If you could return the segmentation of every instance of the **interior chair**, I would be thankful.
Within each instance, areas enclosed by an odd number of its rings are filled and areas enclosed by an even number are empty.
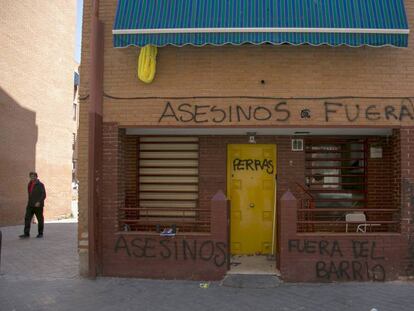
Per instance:
[[[348,232],[348,227],[349,223],[354,224],[358,224],[356,231],[357,232],[365,233],[366,231],[367,226],[366,221],[366,215],[363,213],[348,213],[350,214],[346,214],[345,218],[346,222],[346,232]]]

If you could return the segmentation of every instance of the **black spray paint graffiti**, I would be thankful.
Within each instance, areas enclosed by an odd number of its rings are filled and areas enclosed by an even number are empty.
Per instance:
[[[273,160],[267,159],[262,160],[254,159],[239,159],[237,158],[233,160],[233,170],[236,171],[246,170],[246,171],[250,170],[252,171],[265,170],[269,174],[273,174],[274,171]]]
[[[237,105],[230,105],[225,108],[220,108],[214,105],[201,105],[184,103],[179,105],[175,108],[170,102],[167,102],[159,119],[159,124],[163,121],[174,120],[177,122],[188,123],[188,122],[203,123],[211,122],[216,123],[228,122],[257,121],[266,121],[275,118],[276,121],[284,122],[290,119],[290,112],[287,108],[287,102],[281,102],[275,105],[267,107],[261,105],[244,107]]]
[[[167,260],[190,260],[195,261],[200,260],[213,263],[216,267],[221,267],[227,263],[227,245],[222,242],[216,242],[209,240],[202,241],[192,240],[174,240],[170,239],[158,240],[151,238],[134,238],[129,241],[120,235],[115,243],[114,252],[117,253],[124,253],[130,257],[143,258],[149,258]]]
[[[357,104],[347,104],[328,102],[324,102],[325,114],[325,121],[330,122],[333,116],[344,113],[346,117],[349,122],[353,122],[358,121],[362,119],[369,121],[377,121],[383,119],[383,120],[398,121],[414,120],[414,104],[409,100],[407,99],[402,101],[401,105],[397,106],[391,105],[387,105],[382,108],[379,108],[378,105],[370,105],[364,108]]]
[[[170,102],[166,102],[158,121],[159,123],[174,121],[178,123],[214,123],[219,124],[224,122],[233,123],[237,123],[249,121],[264,122],[264,121],[285,122],[289,121],[295,113],[291,112],[296,108],[294,104],[290,105],[286,100],[275,104],[267,105],[248,105],[230,104],[226,106],[192,104],[186,103],[174,105]],[[353,104],[337,102],[321,102],[321,107],[317,110],[323,110],[325,123],[334,122],[336,118],[345,119],[350,123],[358,121],[366,121],[373,122],[382,120],[392,122],[398,121],[402,122],[407,121],[414,121],[414,105],[410,98],[406,98],[396,105],[390,104],[386,105],[374,104],[367,106],[363,106],[359,104]],[[304,121],[312,119],[312,112],[310,108],[297,111],[297,117]]]
[[[315,274],[317,278],[328,280],[335,280],[362,281],[366,280],[379,281],[385,281],[386,277],[386,272],[384,267],[375,261],[386,259],[382,256],[379,256],[377,246],[375,241],[350,241],[351,244],[346,247],[336,240],[331,241],[321,240],[317,241],[307,240],[288,240],[288,246],[289,252],[296,252],[304,255],[309,254],[329,257],[329,260],[318,260],[315,264]],[[338,260],[338,257],[343,259],[344,255],[343,250],[348,249],[350,245],[352,252],[351,256],[352,260]]]
[[[405,268],[405,272],[407,276],[414,276],[414,233],[412,229],[409,233],[408,238],[408,247],[407,264]],[[411,209],[410,211],[411,215],[411,223],[414,224],[414,184],[409,181],[410,180],[404,179],[403,180],[402,184],[403,182],[402,195],[403,199],[409,199],[409,201]]]

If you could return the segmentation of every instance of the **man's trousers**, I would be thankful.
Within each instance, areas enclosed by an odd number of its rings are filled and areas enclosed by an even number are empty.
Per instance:
[[[24,235],[29,235],[30,233],[30,228],[33,215],[37,215],[36,216],[38,223],[38,232],[39,234],[43,234],[44,225],[43,208],[44,207],[35,207],[27,206],[26,210],[25,219]]]

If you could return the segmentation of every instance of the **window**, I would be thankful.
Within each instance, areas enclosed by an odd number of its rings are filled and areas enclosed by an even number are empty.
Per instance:
[[[75,150],[76,144],[76,133],[72,133],[72,150]]]
[[[140,137],[138,145],[138,192],[137,214],[132,213],[121,222],[121,230],[156,231],[171,227],[175,227],[181,232],[209,231],[209,217],[207,212],[198,209],[199,153],[198,137]]]
[[[305,183],[307,187],[303,190],[306,194],[302,200],[302,206],[298,212],[298,232],[398,232],[398,221],[393,217],[399,211],[380,206],[368,206],[368,144],[365,138],[350,139],[346,138],[338,139],[316,138],[308,138],[305,145]],[[361,222],[349,221],[349,219],[365,219]],[[377,185],[370,183],[371,189]],[[379,188],[385,191],[387,189]]]
[[[77,162],[76,160],[72,160],[72,182],[76,181],[76,174]]]
[[[77,119],[77,104],[75,103],[73,103],[73,120],[76,121]]]
[[[305,153],[306,185],[309,196],[306,206],[309,211],[302,214],[302,220],[309,221],[312,226],[299,226],[299,231],[343,231],[342,227],[347,213],[362,211],[366,208],[367,195],[366,194],[366,185],[367,181],[366,174],[366,157],[367,153],[366,142],[364,139],[335,139],[335,140],[311,138],[306,140]]]
[[[365,168],[366,164],[366,151],[364,141],[344,141],[331,144],[323,143],[311,142],[307,145],[305,153],[306,157],[306,183],[315,200],[315,207],[321,208],[338,207],[363,207],[366,200],[365,186],[366,182]]]

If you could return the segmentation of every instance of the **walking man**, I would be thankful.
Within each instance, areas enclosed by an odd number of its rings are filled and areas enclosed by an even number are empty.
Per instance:
[[[46,193],[44,185],[40,181],[36,172],[30,172],[29,176],[30,180],[28,186],[28,201],[26,209],[25,219],[24,234],[19,236],[21,238],[26,238],[30,237],[30,228],[33,215],[37,215],[36,216],[38,223],[38,233],[37,238],[43,238],[44,220],[43,213],[44,201],[46,198]]]

